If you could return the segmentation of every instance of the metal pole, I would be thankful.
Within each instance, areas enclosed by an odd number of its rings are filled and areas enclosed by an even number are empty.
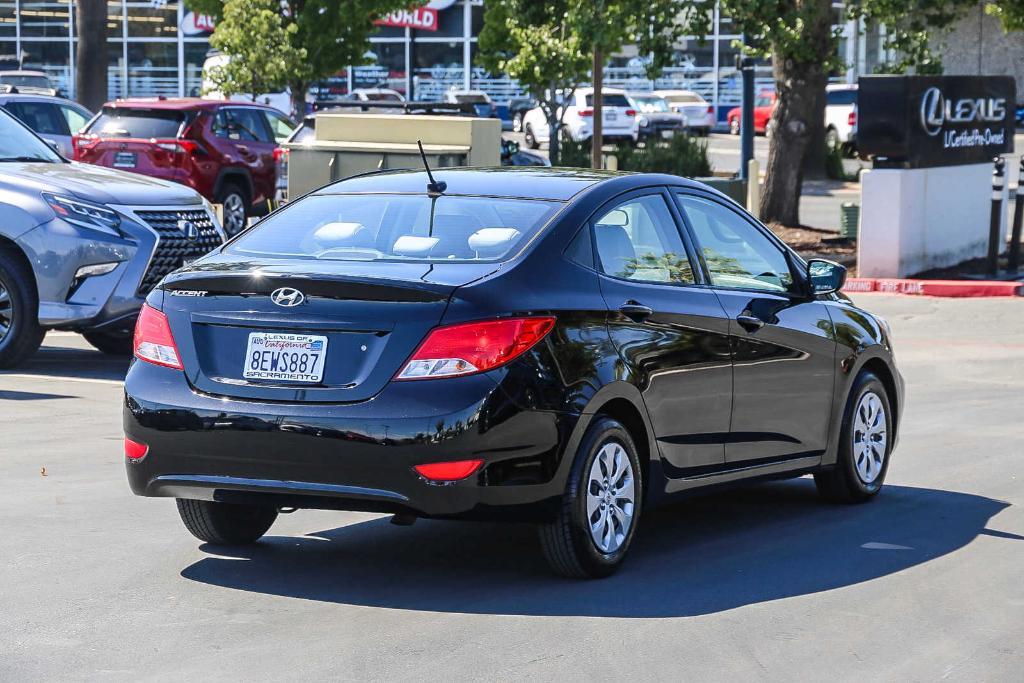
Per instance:
[[[749,161],[754,158],[754,63],[752,58],[738,58],[742,79],[741,126],[740,133],[741,141],[740,178],[749,182],[748,171]]]
[[[1024,157],[1020,159],[1018,184],[1016,192],[1014,214],[1009,249],[1008,268],[1011,273],[1017,273],[1019,269],[1020,254],[1021,248],[1021,239],[1022,219],[1024,219]]]
[[[1002,235],[1000,231],[1002,215],[1002,197],[1004,182],[1004,168],[1005,162],[1002,157],[995,157],[992,178],[992,191],[989,241],[987,259],[987,269],[989,274],[994,277],[998,274],[998,256]]]

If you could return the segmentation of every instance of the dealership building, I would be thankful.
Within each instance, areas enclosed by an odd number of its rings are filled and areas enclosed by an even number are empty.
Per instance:
[[[476,62],[477,36],[483,24],[484,0],[433,0],[419,10],[395,13],[382,20],[371,41],[367,65],[351,68],[322,84],[316,96],[321,100],[343,95],[354,87],[389,87],[422,100],[439,100],[450,88],[486,90],[499,103],[524,95],[516,83],[505,76],[487,74]],[[141,96],[193,96],[201,93],[203,68],[213,27],[212,19],[189,11],[180,0],[108,0],[108,94],[110,98]],[[740,77],[734,66],[740,36],[716,3],[709,3],[712,19],[712,34],[704,42],[690,37],[677,43],[672,65],[654,83],[645,77],[643,56],[628,48],[613,58],[606,72],[606,85],[634,90],[685,89],[701,93],[718,111],[719,119],[740,100]],[[7,68],[20,66],[47,72],[57,88],[73,98],[76,55],[75,9],[73,0],[0,0],[0,62]],[[843,29],[840,51],[851,68],[843,78],[851,81],[860,73],[869,73],[884,59],[884,30],[858,31],[858,24],[845,18],[841,3],[834,3],[835,23]],[[758,88],[772,88],[771,68],[766,63],[758,71]]]

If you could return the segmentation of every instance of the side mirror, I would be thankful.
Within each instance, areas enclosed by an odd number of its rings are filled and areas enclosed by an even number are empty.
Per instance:
[[[820,259],[810,259],[807,264],[807,277],[811,292],[814,296],[834,293],[840,290],[846,282],[847,270],[844,266],[828,260]]]

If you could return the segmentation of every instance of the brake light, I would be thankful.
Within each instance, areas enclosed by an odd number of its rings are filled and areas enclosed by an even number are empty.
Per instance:
[[[180,358],[166,315],[144,303],[138,318],[134,334],[134,354],[136,358],[157,365],[179,370],[183,369]]]
[[[181,154],[205,154],[206,150],[201,144],[195,141],[184,139],[154,139],[150,141],[161,149],[172,153]]]
[[[504,365],[527,351],[542,339],[554,327],[555,317],[534,317],[530,318],[515,318],[459,324],[437,328],[431,331],[395,379],[405,380],[460,376],[487,371]]]
[[[484,464],[482,459],[455,461],[417,465],[414,468],[416,472],[425,478],[432,481],[454,481],[466,478],[478,470]]]
[[[126,437],[124,438],[124,451],[126,457],[132,460],[141,460],[148,452],[148,445],[134,441]]]
[[[632,117],[636,115],[636,110],[634,109],[627,109],[624,114],[628,117]]]
[[[580,109],[578,113],[582,117],[589,117],[593,116],[593,109]]]
[[[706,113],[710,115],[714,114],[714,109],[712,105],[709,105],[707,108]]]
[[[856,125],[857,121],[857,116],[856,111],[851,111],[848,116],[848,125],[852,127]]]
[[[72,135],[72,144],[73,156],[77,161],[80,152],[90,149],[96,145],[99,141],[98,136],[89,134],[83,134],[81,133]]]

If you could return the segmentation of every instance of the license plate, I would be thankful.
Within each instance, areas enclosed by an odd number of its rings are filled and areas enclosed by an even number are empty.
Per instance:
[[[617,120],[618,116],[616,110],[605,110],[605,120],[612,121]]]
[[[242,377],[246,379],[269,380],[288,382],[318,383],[322,381],[328,341],[326,336],[281,333],[249,333],[248,341]]]
[[[119,168],[134,168],[137,164],[137,153],[118,152],[114,154],[113,166]]]

